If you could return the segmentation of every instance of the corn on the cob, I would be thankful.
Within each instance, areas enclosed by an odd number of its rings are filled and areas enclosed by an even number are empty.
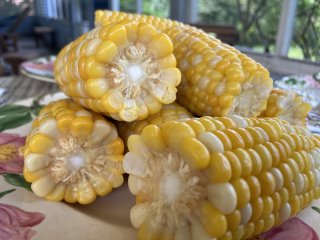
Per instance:
[[[97,196],[104,196],[110,193],[112,189],[120,186],[123,182],[123,165],[122,167],[124,146],[123,142],[118,136],[115,126],[100,115],[87,110],[70,100],[66,99],[51,103],[43,108],[40,112],[39,116],[35,119],[30,133],[27,138],[24,153],[25,160],[24,167],[24,176],[27,181],[32,183],[31,186],[32,190],[37,196],[45,198],[52,201],[59,201],[64,200],[70,203],[88,204],[95,200]]]
[[[117,120],[131,121],[145,118],[150,114],[160,111],[162,104],[168,104],[174,102],[176,98],[176,86],[180,83],[181,73],[176,67],[176,60],[173,54],[173,46],[169,37],[165,33],[160,33],[149,24],[124,21],[96,28],[87,33],[68,45],[59,53],[55,65],[55,78],[63,92],[85,107],[97,112],[103,113]]]
[[[160,112],[150,115],[145,119],[128,123],[126,122],[117,122],[116,124],[118,129],[119,135],[124,141],[126,143],[129,136],[133,134],[140,134],[143,128],[148,125],[152,124],[154,125],[158,125],[168,121],[183,119],[188,118],[192,118],[193,116],[189,111],[177,103],[175,101],[174,103],[166,105],[163,106]]]
[[[245,118],[234,116],[230,118],[222,117],[216,118],[208,117],[166,122],[159,126],[153,125],[146,126],[140,134],[131,135],[128,140],[128,146],[129,152],[124,156],[124,171],[130,175],[128,181],[130,192],[136,196],[136,205],[131,209],[130,216],[133,226],[139,229],[139,240],[156,239],[192,240],[227,239],[246,239],[268,230],[296,214],[314,199],[320,197],[320,136],[314,136],[305,128],[298,126],[293,126],[283,120],[264,118]]]
[[[260,64],[251,59],[234,48],[223,43],[219,40],[206,34],[201,30],[173,21],[156,17],[107,11],[96,11],[96,25],[102,25],[121,20],[134,20],[149,23],[167,34],[172,40],[174,47],[174,53],[177,59],[177,62],[182,74],[182,81],[178,89],[177,97],[179,103],[186,107],[193,113],[199,116],[207,115],[214,116],[227,116],[235,114],[250,117],[256,117],[265,109],[268,97],[272,88],[272,80],[269,76],[269,72]]]
[[[311,105],[303,101],[302,97],[295,93],[295,92],[278,89],[273,89],[269,98],[267,105],[266,110],[261,113],[260,117],[276,117],[287,121],[292,124],[296,125],[305,126],[306,124],[306,120],[307,116],[311,109]]]

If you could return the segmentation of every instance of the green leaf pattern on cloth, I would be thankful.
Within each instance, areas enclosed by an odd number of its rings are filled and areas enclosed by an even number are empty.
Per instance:
[[[10,193],[15,191],[17,189],[12,189],[8,190],[5,191],[1,192],[0,193],[0,198],[1,198],[6,195]]]
[[[316,211],[316,212],[320,214],[320,208],[313,206],[311,208]]]
[[[31,184],[27,182],[26,181],[23,176],[19,174],[9,173],[4,173],[3,175],[5,180],[10,184],[16,186],[22,187],[30,191],[31,191]]]
[[[12,104],[13,105],[7,105],[0,107],[0,131],[4,131],[4,130],[16,128],[32,121],[33,117],[37,116],[40,110],[43,106],[39,104],[39,99],[35,99],[32,104],[31,106],[16,105]]]

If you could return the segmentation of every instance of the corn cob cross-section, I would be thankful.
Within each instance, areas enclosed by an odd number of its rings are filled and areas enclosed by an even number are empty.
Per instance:
[[[287,121],[292,124],[296,125],[305,126],[306,124],[306,120],[307,116],[311,109],[311,105],[303,101],[302,97],[295,93],[296,92],[287,91],[279,89],[273,89],[269,98],[266,110],[261,113],[260,117],[276,117]]]
[[[130,192],[136,196],[136,204],[131,210],[130,216],[133,226],[139,229],[139,240],[158,239],[191,240],[234,239],[247,239],[266,231],[298,213],[314,199],[320,197],[320,137],[314,136],[306,129],[302,127],[290,125],[284,121],[276,119],[265,119],[243,118],[235,116],[231,118],[222,117],[218,118],[206,117],[165,122],[159,126],[153,125],[146,126],[140,134],[130,136],[128,140],[128,147],[129,151],[124,158],[124,171],[130,175],[128,181]]]
[[[78,202],[82,204],[88,204],[95,200],[97,195],[104,196],[110,193],[112,189],[120,186],[123,182],[123,165],[122,167],[124,146],[123,142],[118,136],[115,126],[100,115],[86,110],[81,106],[69,100],[66,99],[51,103],[43,108],[33,124],[32,129],[27,138],[24,153],[25,160],[24,167],[24,176],[27,181],[32,183],[31,187],[33,192],[38,196],[53,201],[59,201],[64,200],[70,203]]]
[[[177,59],[178,66],[182,74],[182,81],[178,88],[177,99],[179,103],[187,108],[196,115],[201,116],[207,115],[214,116],[229,116],[234,114],[249,117],[256,117],[265,109],[270,92],[272,88],[272,80],[267,69],[244,54],[230,46],[196,28],[177,22],[150,16],[134,14],[130,14],[108,11],[97,11],[95,20],[97,25],[102,25],[117,21],[126,20],[134,20],[145,23],[149,23],[167,34],[172,40],[174,47],[174,53]]]
[[[82,105],[96,112],[103,113],[117,120],[130,121],[144,119],[150,114],[160,111],[162,105],[174,102],[176,98],[176,86],[180,83],[181,73],[176,67],[176,60],[173,54],[173,46],[171,40],[166,34],[158,32],[155,28],[148,24],[127,21],[123,21],[96,28],[85,34],[62,49],[57,58],[55,65],[55,78],[62,91]]]

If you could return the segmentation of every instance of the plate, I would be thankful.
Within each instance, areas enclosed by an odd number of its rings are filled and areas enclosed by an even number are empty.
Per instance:
[[[115,189],[112,193],[105,197],[99,197],[96,201],[89,205],[69,204],[62,202],[51,202],[37,197],[29,190],[29,186],[24,182],[19,173],[13,173],[9,174],[2,170],[7,167],[11,160],[3,160],[1,156],[4,144],[4,137],[0,135],[0,174],[0,206],[0,239],[9,239],[3,235],[4,233],[2,227],[4,222],[10,226],[6,229],[6,233],[11,231],[15,234],[20,234],[17,239],[39,239],[54,240],[58,239],[97,240],[105,239],[116,240],[132,240],[137,239],[137,230],[131,226],[129,215],[131,207],[135,205],[135,198],[130,194],[126,181],[122,187]],[[31,120],[35,115],[40,106],[56,100],[67,97],[62,93],[58,93],[53,95],[48,95],[41,99],[29,99],[14,103],[15,107],[10,109],[10,116],[16,116],[19,121],[11,120],[9,129],[5,129],[1,134],[9,134],[17,138],[26,136],[30,130],[31,126]],[[320,236],[320,201],[317,200],[299,214],[298,217],[288,221],[290,226],[289,230],[280,230],[283,231],[291,231],[299,227],[299,231],[305,231]],[[293,237],[295,233],[286,233],[287,238],[280,238],[283,240],[289,240],[298,239]],[[2,117],[7,117],[3,113],[3,109],[0,108],[0,123]],[[274,228],[270,234],[276,234],[280,231]],[[17,222],[20,218],[24,219],[22,223]],[[25,122],[23,117],[30,116]],[[308,238],[307,240],[315,240],[318,238]],[[14,171],[17,166],[14,164]]]
[[[302,97],[305,102],[309,103],[313,107],[309,114],[307,120],[309,129],[315,133],[320,134],[320,100],[319,96],[320,92],[320,72],[312,75],[298,75],[286,76],[281,79],[274,82],[275,87],[289,91],[294,91]]]
[[[38,80],[50,82],[55,82],[54,80],[53,69],[53,65],[56,58],[56,56],[54,55],[49,55],[51,56],[43,57],[39,58],[28,61],[23,62],[20,66],[20,72],[25,75],[31,78]]]

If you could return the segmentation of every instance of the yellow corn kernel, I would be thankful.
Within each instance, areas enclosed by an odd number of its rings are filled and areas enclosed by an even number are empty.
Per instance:
[[[231,165],[230,164],[227,158],[221,153],[217,153],[211,155],[208,171],[208,175],[212,182],[226,182],[230,180],[232,175]]]
[[[271,214],[266,218],[264,220],[264,227],[262,231],[264,232],[269,230],[274,226],[275,222],[275,218],[273,214]]]
[[[62,201],[65,195],[66,188],[66,184],[62,183],[58,183],[60,184],[56,185],[54,189],[47,195],[45,197],[47,200],[59,202],[60,201]]]
[[[202,169],[207,167],[210,161],[210,156],[209,152],[205,146],[198,140],[196,138],[190,137],[185,137],[182,141],[178,151],[181,155],[193,168],[198,169]]]
[[[246,129],[242,128],[236,128],[238,129],[234,129],[241,137],[245,143],[245,148],[252,148],[254,145],[254,140],[251,134]]]
[[[113,42],[109,40],[104,40],[98,47],[96,56],[97,60],[103,63],[108,63],[112,61],[118,54],[118,50],[117,45]]]
[[[106,73],[106,71],[104,65],[96,60],[95,57],[96,56],[91,56],[86,59],[85,69],[86,73],[89,78],[98,78],[103,77]]]
[[[276,182],[274,177],[271,173],[267,171],[264,171],[260,173],[258,177],[261,187],[261,195],[264,196],[268,196],[272,194],[275,190],[276,186]]]
[[[263,209],[262,216],[261,216],[263,219],[268,217],[273,211],[274,207],[272,198],[268,196],[264,196],[263,198],[262,196],[263,205]]]
[[[254,200],[260,196],[261,192],[261,184],[257,177],[253,176],[251,176],[246,179],[246,180],[250,189],[250,197],[251,201]]]
[[[254,231],[255,226],[254,223],[250,222],[252,223],[248,223],[245,227],[245,233],[243,237],[245,239],[247,239],[251,237]]]
[[[96,198],[96,193],[94,189],[91,184],[87,181],[83,181],[79,184],[78,185],[78,190],[77,201],[81,204],[87,204],[93,202]]]
[[[229,151],[228,151],[224,153],[226,154],[225,155],[228,159],[230,163],[232,171],[232,179],[234,179],[240,177],[242,173],[242,167],[241,163],[239,159],[233,152]]]
[[[86,83],[86,89],[90,97],[99,99],[100,98],[101,98],[108,89],[109,87],[107,80],[103,78],[95,78],[91,79],[88,79]]]
[[[281,172],[283,176],[284,182],[284,186],[286,186],[290,185],[293,180],[293,174],[291,169],[288,164],[284,163],[280,163],[278,167]]]
[[[124,152],[124,145],[122,140],[120,139],[122,138],[117,138],[111,142],[107,144],[106,149],[107,147],[106,152],[109,154],[120,154]]]
[[[88,135],[92,132],[93,126],[93,122],[91,118],[85,117],[83,117],[79,116],[81,117],[76,117],[72,120],[71,125],[71,134],[75,136],[76,137],[84,137]]]
[[[232,143],[232,149],[243,148],[245,147],[245,143],[242,138],[240,134],[238,134],[235,130],[231,129],[228,129],[224,131],[227,135],[231,141]]]
[[[253,211],[252,210],[252,215],[250,221],[254,222],[258,221],[261,217],[263,212],[263,207],[264,207],[262,198],[260,197],[258,197],[258,198],[251,202],[252,209]]]
[[[233,230],[235,230],[240,224],[241,218],[241,214],[239,210],[236,210],[230,214],[226,215],[228,227],[228,229]]]
[[[260,144],[255,147],[255,151],[258,153],[261,158],[262,162],[262,170],[269,170],[272,166],[272,157],[268,149],[263,145]]]
[[[224,146],[224,149],[227,151],[232,149],[232,143],[227,134],[222,131],[216,131],[215,134],[220,139]]]
[[[227,221],[224,215],[221,214],[218,209],[217,209],[209,202],[205,201],[201,203],[200,204],[200,220],[206,230],[209,234],[210,236],[215,237],[220,237],[224,235],[227,229]]]
[[[231,181],[233,182],[231,182],[234,187],[235,190],[237,194],[238,200],[237,208],[242,208],[249,202],[250,198],[250,191],[249,187],[247,183],[244,179],[240,178],[236,179]]]
[[[54,143],[52,139],[44,134],[38,133],[34,135],[33,135],[29,141],[29,145],[28,146],[31,152],[36,153],[47,153],[47,151],[51,148]]]
[[[181,122],[167,122],[169,123],[164,123],[162,126],[162,135],[166,143],[170,146],[174,148],[176,148],[181,145],[181,141],[188,137],[195,137],[195,134],[193,130],[190,126],[185,123]]]
[[[278,150],[273,143],[269,142],[266,142],[264,145],[269,151],[272,157],[272,166],[274,167],[278,165],[280,160],[280,154]]]
[[[27,168],[24,168],[23,172],[25,180],[28,182],[33,182],[46,175],[47,173],[47,171],[42,169],[35,171],[31,171],[33,172],[28,171]]]
[[[246,177],[251,175],[252,169],[252,161],[250,155],[245,150],[238,148],[233,151],[237,156],[239,159],[241,163],[242,174],[241,175],[242,177]]]
[[[252,149],[248,149],[248,152],[251,158],[252,162],[252,174],[254,175],[258,175],[262,170],[262,160],[258,153],[254,150]]]
[[[138,27],[138,31],[137,34],[138,40],[144,43],[149,43],[152,39],[153,38],[157,35],[157,30],[149,24],[140,23]]]
[[[160,239],[162,232],[162,227],[160,226],[158,226],[151,222],[146,220],[141,226],[138,233],[138,239],[144,240],[153,239]]]

